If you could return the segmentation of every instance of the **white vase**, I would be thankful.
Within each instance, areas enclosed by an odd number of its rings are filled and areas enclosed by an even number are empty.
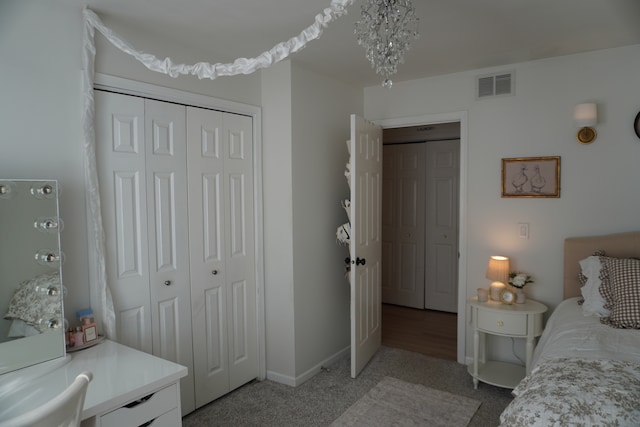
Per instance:
[[[525,303],[526,301],[526,295],[523,289],[517,289],[516,292],[516,303],[521,304]]]

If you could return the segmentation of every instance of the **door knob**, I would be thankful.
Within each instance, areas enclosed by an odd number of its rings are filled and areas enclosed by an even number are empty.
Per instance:
[[[357,256],[355,263],[357,265],[365,265],[366,263],[366,259],[361,259],[358,257]]]
[[[171,281],[170,280],[167,280],[163,283],[167,286],[170,286],[171,285]]]
[[[218,270],[213,270],[212,273],[212,275],[217,275],[218,274]]]

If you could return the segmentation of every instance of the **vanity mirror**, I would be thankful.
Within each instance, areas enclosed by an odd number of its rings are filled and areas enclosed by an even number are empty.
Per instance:
[[[61,271],[62,257],[59,235],[62,225],[59,215],[58,198],[59,187],[57,181],[6,180],[0,179],[0,356],[0,374],[60,357],[65,355],[63,312],[63,291]]]

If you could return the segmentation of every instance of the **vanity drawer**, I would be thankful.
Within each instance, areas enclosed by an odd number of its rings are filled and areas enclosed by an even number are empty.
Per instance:
[[[143,424],[138,427],[176,427],[181,426],[181,418],[178,409],[174,407],[174,409],[158,417],[153,420]]]
[[[107,427],[139,426],[143,425],[156,426],[172,425],[173,426],[180,425],[180,418],[177,410],[178,404],[177,400],[178,396],[177,384],[173,384],[162,389],[143,397],[140,399],[123,406],[100,417],[100,427]],[[169,425],[167,422],[168,419],[172,421]],[[154,420],[151,424],[144,424]]]
[[[477,321],[478,329],[497,334],[520,336],[526,336],[527,332],[527,316],[516,314],[500,312],[496,312],[487,310],[477,310]]]

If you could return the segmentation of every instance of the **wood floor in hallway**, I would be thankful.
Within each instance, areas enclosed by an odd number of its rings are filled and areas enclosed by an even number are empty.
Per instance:
[[[386,346],[403,349],[442,359],[455,361],[457,357],[457,314],[430,310],[423,310],[388,304],[382,304],[382,344]]]

